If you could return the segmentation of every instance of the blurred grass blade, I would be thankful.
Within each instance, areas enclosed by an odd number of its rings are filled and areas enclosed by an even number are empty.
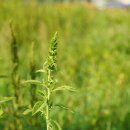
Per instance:
[[[60,104],[55,104],[57,105],[53,105],[55,106],[63,109],[66,110],[70,111],[72,113],[76,113],[74,111],[67,107]]]
[[[26,109],[23,113],[23,115],[26,115],[30,113],[31,111],[32,113],[32,109]]]
[[[4,114],[2,107],[0,107],[0,116],[2,116],[3,112]]]
[[[62,91],[66,90],[75,92],[76,90],[72,87],[65,85],[64,86],[58,87],[52,90],[55,91]]]
[[[0,75],[0,78],[7,78],[9,76],[5,75]]]
[[[1,97],[0,100],[0,104],[5,102],[8,101],[13,100],[15,98],[13,97]]]
[[[55,127],[56,130],[62,130],[61,127],[57,121],[53,120],[50,121],[54,124],[53,127]]]

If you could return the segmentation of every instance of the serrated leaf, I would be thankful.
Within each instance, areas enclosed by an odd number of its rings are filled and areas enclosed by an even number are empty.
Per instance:
[[[42,101],[37,101],[39,102],[36,102],[32,110],[32,115],[34,115],[41,111],[44,107],[45,107],[46,103]]]
[[[58,87],[53,90],[54,91],[65,91],[63,90],[73,91],[73,92],[77,90],[73,89],[75,88],[65,85],[64,86]]]
[[[8,101],[13,100],[15,98],[13,97],[1,97],[0,100],[0,104],[5,102]]]
[[[31,111],[32,113],[32,109],[26,109],[23,113],[23,115],[26,115],[30,113]]]

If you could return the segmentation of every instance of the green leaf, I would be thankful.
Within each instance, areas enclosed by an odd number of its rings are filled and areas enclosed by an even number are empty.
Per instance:
[[[76,113],[74,111],[67,107],[59,104],[57,104],[53,106],[56,106],[69,111],[72,113]]]
[[[37,101],[39,102],[36,102],[32,110],[32,115],[34,115],[41,111],[46,105],[46,103],[42,101]]]
[[[21,82],[24,84],[27,83],[39,85],[43,85],[42,84],[40,81],[36,80],[29,80]]]
[[[65,91],[63,90],[73,91],[73,92],[77,90],[73,89],[75,88],[65,85],[64,86],[58,87],[52,90],[55,91]]]
[[[38,93],[41,97],[45,98],[46,96],[45,91],[39,90],[38,89]]]
[[[45,70],[41,69],[39,70],[37,70],[36,73],[45,73]]]
[[[32,109],[26,109],[23,113],[23,115],[26,115],[30,113],[31,111],[32,113]]]
[[[45,100],[47,97],[46,92],[42,90],[38,90],[38,94],[36,95],[38,95],[38,99],[41,100]]]
[[[56,129],[54,130],[62,130],[62,129],[58,122],[54,120],[51,120],[52,124],[51,122],[52,126]]]
[[[14,99],[14,97],[1,97],[0,100],[0,104],[5,103],[3,102],[9,101]]]

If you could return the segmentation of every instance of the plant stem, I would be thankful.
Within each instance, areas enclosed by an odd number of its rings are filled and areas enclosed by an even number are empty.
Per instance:
[[[51,78],[51,74],[50,70],[47,71],[48,75],[48,80],[47,93],[47,100],[46,113],[46,122],[47,130],[49,130],[49,107],[50,93],[50,87],[49,89],[50,85]]]
[[[49,130],[49,105],[50,95],[50,91],[48,87],[47,89],[47,100],[46,113],[46,124],[47,130]]]

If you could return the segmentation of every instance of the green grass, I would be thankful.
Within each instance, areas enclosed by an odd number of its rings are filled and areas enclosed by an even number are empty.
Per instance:
[[[76,93],[70,93],[66,91],[55,93],[53,98],[55,103],[58,104],[62,103],[67,105],[67,106],[75,111],[75,113],[71,113],[70,111],[54,109],[51,113],[51,118],[57,121],[64,130],[130,130],[129,120],[130,106],[129,104],[130,100],[130,88],[129,90],[130,82],[129,78],[130,76],[130,42],[129,34],[130,34],[129,26],[130,18],[129,9],[111,9],[99,10],[94,8],[90,8],[82,5],[73,5],[41,4],[39,5],[35,3],[27,4],[21,4],[19,1],[14,4],[5,1],[0,3],[0,58],[1,56],[0,65],[0,75],[5,75],[6,78],[0,78],[0,95],[5,96],[13,96],[13,91],[11,85],[11,76],[12,68],[11,64],[10,45],[12,39],[9,24],[10,19],[12,19],[16,38],[18,44],[19,66],[19,73],[21,80],[31,79],[30,70],[30,61],[32,60],[31,51],[32,42],[35,42],[35,70],[42,68],[42,61],[45,61],[48,54],[49,42],[54,32],[57,30],[59,34],[58,39],[59,39],[57,61],[58,68],[56,76],[59,80],[58,87],[64,84],[72,86],[78,90]],[[24,116],[21,114],[21,121],[23,125],[23,130],[32,130],[30,119],[35,118],[37,121],[37,125],[36,129],[44,129],[46,126],[45,122],[38,112],[38,116],[31,117],[31,115]],[[26,109],[31,100],[30,93],[30,85],[20,87],[21,105],[20,114]],[[4,129],[13,121],[13,117],[9,115],[7,110],[4,115],[4,117],[1,121],[0,125],[0,129]],[[42,78],[41,74],[37,74],[36,80],[40,80]],[[6,104],[7,108],[11,107]]]

